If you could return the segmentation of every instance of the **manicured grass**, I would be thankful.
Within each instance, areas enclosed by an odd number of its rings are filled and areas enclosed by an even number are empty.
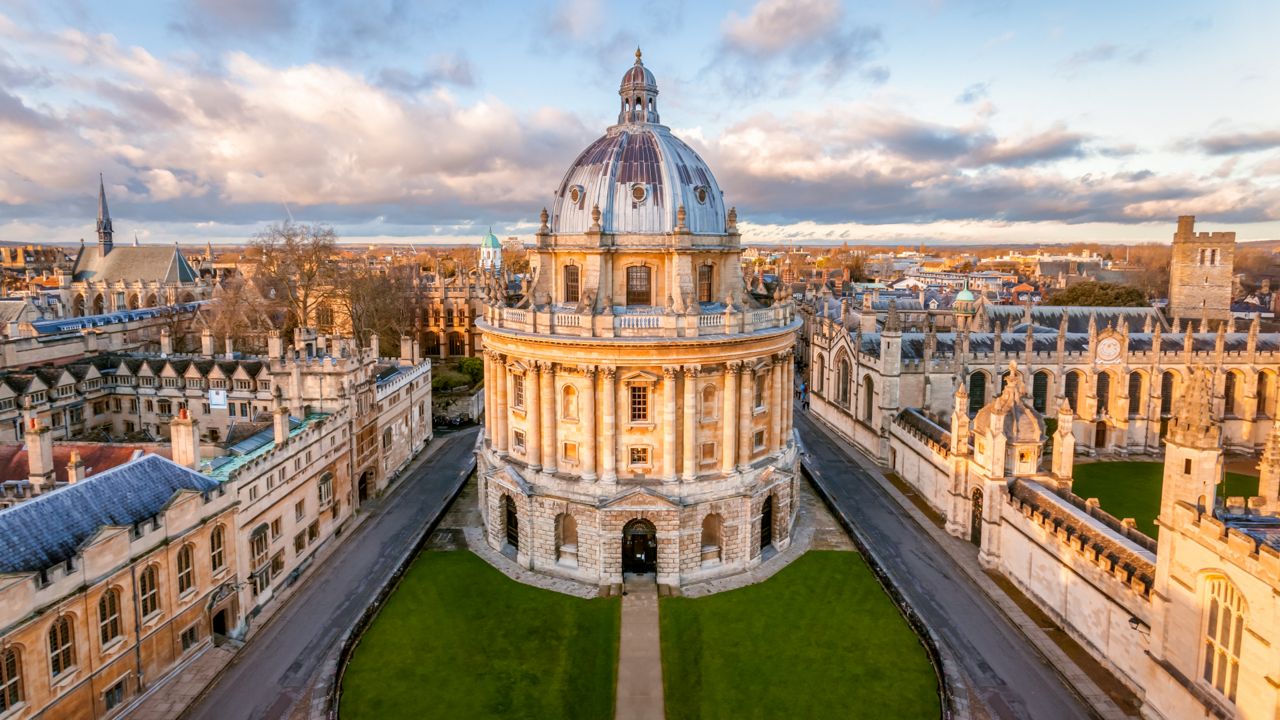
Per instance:
[[[1164,464],[1157,462],[1099,462],[1079,464],[1074,467],[1073,493],[1083,498],[1097,498],[1102,509],[1119,519],[1131,517],[1136,520],[1138,529],[1154,538],[1156,534],[1155,518],[1159,513]],[[1227,473],[1225,483],[1218,488],[1218,497],[1242,496],[1247,497],[1257,495],[1259,478],[1235,473]]]
[[[764,583],[703,598],[671,598],[660,601],[661,637],[667,720],[690,718],[936,718],[941,716],[936,677],[924,647],[872,575],[859,553],[813,550]]]
[[[613,716],[620,616],[619,599],[583,600],[513,582],[468,551],[425,552],[416,560],[356,649],[344,677],[340,713],[343,720],[409,718],[609,718]]]

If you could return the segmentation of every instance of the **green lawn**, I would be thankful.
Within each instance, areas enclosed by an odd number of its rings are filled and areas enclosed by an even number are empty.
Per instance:
[[[343,720],[406,718],[609,718],[613,717],[621,603],[616,599],[582,600],[514,582],[468,551],[425,552],[416,560],[355,651],[344,677],[340,713]]]
[[[698,599],[671,598],[660,601],[661,637],[667,720],[690,718],[938,718],[940,707],[935,673],[922,644],[876,581],[859,553],[813,550],[761,584]]]
[[[1164,464],[1157,462],[1099,462],[1074,465],[1073,493],[1083,498],[1098,498],[1102,509],[1119,519],[1130,517],[1135,518],[1139,530],[1153,537],[1156,533],[1155,519],[1159,512]],[[1240,496],[1247,497],[1257,495],[1259,478],[1235,473],[1226,473],[1225,489],[1219,485],[1218,497]]]

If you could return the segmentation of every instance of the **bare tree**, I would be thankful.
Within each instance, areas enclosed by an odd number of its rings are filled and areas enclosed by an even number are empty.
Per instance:
[[[333,290],[332,276],[335,253],[336,235],[331,227],[288,222],[273,225],[254,237],[251,245],[260,255],[256,279],[267,297],[276,301],[288,310],[288,318],[284,330],[314,322],[316,309],[329,298]]]
[[[266,340],[272,330],[283,325],[288,315],[287,311],[266,300],[254,283],[239,276],[232,276],[222,279],[214,293],[214,301],[200,311],[206,325],[217,339],[231,338],[236,348],[253,353],[261,353],[266,351]]]
[[[363,344],[368,341],[370,334],[378,333],[380,341],[380,352],[385,356],[399,355],[399,337],[409,331],[412,315],[411,311],[413,287],[408,272],[412,268],[405,266],[392,268],[384,272],[373,269],[362,263],[351,263],[337,269],[334,284],[334,298],[336,306],[348,318],[353,337]]]

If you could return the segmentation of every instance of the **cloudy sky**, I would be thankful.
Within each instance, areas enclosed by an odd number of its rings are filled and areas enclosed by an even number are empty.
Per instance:
[[[333,224],[347,240],[471,240],[491,224],[499,235],[529,234],[568,163],[617,116],[617,84],[639,44],[660,85],[662,119],[709,161],[751,240],[883,242],[1162,241],[1170,237],[1177,214],[1196,214],[1205,229],[1235,229],[1242,239],[1280,239],[1280,74],[1274,45],[1280,10],[1277,2],[1016,2],[1012,0],[912,0],[844,3],[833,0],[754,0],[690,3],[669,0],[427,3],[404,0],[178,0],[172,2],[0,0],[0,240],[69,242],[92,237],[98,173],[104,174],[119,241],[168,242],[240,241],[283,217]]]

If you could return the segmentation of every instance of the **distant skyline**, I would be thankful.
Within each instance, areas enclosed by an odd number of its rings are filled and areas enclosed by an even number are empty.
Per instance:
[[[331,224],[347,242],[477,242],[491,224],[496,234],[530,236],[565,167],[617,117],[617,84],[639,45],[659,84],[662,120],[706,158],[739,214],[745,242],[837,243],[1168,242],[1178,214],[1195,214],[1200,228],[1235,230],[1241,241],[1280,239],[1280,74],[1272,46],[1280,4],[1247,2],[1019,3],[995,0],[840,3],[830,0],[779,0],[689,4],[673,1],[422,4],[391,0],[189,0],[164,3],[0,0],[0,242],[93,241],[98,172],[105,176],[118,242],[170,243],[244,242],[267,223],[287,219]]]

